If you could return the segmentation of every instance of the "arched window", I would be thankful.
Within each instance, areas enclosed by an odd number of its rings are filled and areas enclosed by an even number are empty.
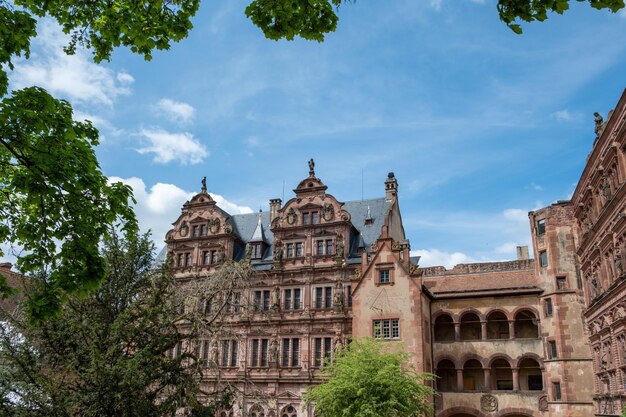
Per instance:
[[[520,390],[543,390],[543,381],[542,372],[537,361],[531,358],[524,358],[519,364],[519,386]]]
[[[491,312],[487,317],[487,339],[507,339],[510,337],[508,320],[505,314],[499,311]]]
[[[463,391],[476,391],[484,389],[484,373],[482,365],[477,359],[472,359],[465,362],[463,369]]]
[[[455,330],[453,320],[449,315],[445,314],[436,318],[434,326],[434,338],[435,342],[448,341],[455,341]]]
[[[297,417],[297,412],[295,407],[291,405],[290,405],[282,409],[282,411],[280,417]]]
[[[526,310],[518,312],[515,316],[515,338],[535,338],[539,337],[538,322],[536,317],[533,312]]]
[[[252,417],[265,417],[265,414],[263,409],[260,405],[256,404],[250,408],[249,416]]]
[[[491,368],[492,386],[497,390],[513,390],[513,385],[512,370],[510,364],[507,360],[503,359],[497,359],[491,364]]]
[[[442,392],[446,392],[457,391],[456,372],[454,364],[449,360],[442,360],[437,364],[436,375],[437,377],[436,382],[437,390]]]
[[[462,316],[460,326],[461,340],[481,340],[481,325],[479,317],[474,313],[467,313]]]

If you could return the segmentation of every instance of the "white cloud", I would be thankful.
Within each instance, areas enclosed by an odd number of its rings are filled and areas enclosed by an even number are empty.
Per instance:
[[[171,228],[171,224],[179,217],[182,205],[196,194],[195,192],[187,191],[173,184],[157,183],[148,189],[142,178],[133,177],[125,179],[118,177],[110,177],[109,182],[121,182],[132,187],[136,201],[135,210],[142,231],[151,230],[153,238],[157,245],[161,247],[167,231]],[[252,209],[246,206],[240,206],[227,200],[223,196],[210,193],[218,206],[230,214],[252,213]]]
[[[88,120],[92,122],[93,125],[99,129],[104,128],[110,128],[111,126],[109,122],[105,119],[99,116],[91,114],[85,113],[79,110],[74,110],[73,115],[73,119],[76,121],[84,121]]]
[[[542,191],[543,189],[544,188],[540,185],[533,182],[531,182],[527,187],[526,185],[525,189],[530,189],[536,191]]]
[[[180,102],[165,98],[158,101],[155,107],[157,113],[162,115],[172,121],[184,123],[188,123],[195,117],[196,109],[188,103]]]
[[[39,21],[38,28],[38,35],[33,42],[32,53],[29,60],[20,60],[15,64],[15,69],[11,74],[12,88],[22,88],[36,85],[45,88],[53,94],[63,96],[72,101],[93,104],[103,104],[111,107],[117,96],[130,94],[129,84],[134,80],[131,75],[125,72],[116,73],[100,64],[95,64],[87,51],[77,47],[75,55],[68,55],[63,52],[63,47],[68,44],[69,37],[63,34],[57,24],[48,19]]]
[[[438,10],[440,10],[443,2],[443,0],[430,0],[430,5],[433,9]]]
[[[177,133],[171,133],[161,129],[143,129],[139,134],[149,141],[147,146],[137,149],[140,154],[152,153],[155,154],[153,161],[157,163],[165,164],[171,162],[176,161],[183,165],[200,163],[209,156],[209,152],[204,145],[199,142],[192,134],[187,132]]]
[[[560,110],[553,113],[552,112],[552,117],[556,120],[560,122],[565,122],[570,121],[574,119],[574,117],[569,110],[565,109],[564,110]]]
[[[524,246],[522,245],[521,245],[516,242],[505,242],[495,248],[494,252],[500,254],[516,254],[517,252],[517,247],[520,246]]]
[[[454,252],[452,253],[441,251],[437,249],[420,249],[411,251],[411,256],[420,256],[419,267],[438,266],[443,266],[449,269],[460,263],[472,263],[477,261],[471,257],[461,252]]]

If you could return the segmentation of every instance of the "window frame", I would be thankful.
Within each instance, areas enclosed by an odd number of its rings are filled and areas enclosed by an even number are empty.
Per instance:
[[[388,319],[380,319],[372,320],[372,337],[376,339],[387,340],[401,340],[400,325],[400,318],[390,318]]]
[[[543,251],[539,251],[539,264],[541,268],[547,268],[549,265],[548,255],[547,250],[541,250]]]

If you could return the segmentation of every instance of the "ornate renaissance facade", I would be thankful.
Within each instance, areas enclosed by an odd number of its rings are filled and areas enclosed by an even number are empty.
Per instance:
[[[220,383],[229,382],[239,393],[233,409],[220,411],[219,417],[238,416],[314,417],[314,409],[303,402],[305,388],[320,382],[320,369],[349,338],[366,336],[382,338],[391,346],[411,353],[416,370],[437,374],[437,395],[432,399],[439,417],[489,416],[493,417],[592,416],[592,391],[587,382],[592,373],[589,350],[582,325],[582,290],[570,285],[576,276],[576,261],[569,254],[575,246],[571,212],[563,212],[560,206],[550,207],[531,215],[536,254],[544,248],[559,248],[564,254],[552,253],[551,269],[528,258],[528,248],[520,247],[517,261],[459,265],[449,270],[442,267],[419,268],[419,257],[410,257],[410,244],[404,233],[398,195],[398,183],[392,172],[385,181],[385,198],[342,202],[326,192],[327,188],[315,174],[312,160],[308,175],[294,190],[295,196],[283,205],[280,199],[271,199],[268,212],[230,216],[216,205],[203,183],[202,191],[183,206],[182,213],[166,236],[168,254],[174,260],[174,271],[181,284],[200,275],[209,276],[223,261],[249,259],[254,271],[250,286],[238,293],[228,312],[229,333],[218,340],[202,337],[195,346],[182,346],[178,349],[195,349],[206,361],[218,366],[219,374],[207,372],[203,383],[209,393]],[[543,215],[567,219],[563,224],[534,219]],[[543,225],[541,230],[534,230],[536,223]],[[553,303],[548,313],[547,298]]]

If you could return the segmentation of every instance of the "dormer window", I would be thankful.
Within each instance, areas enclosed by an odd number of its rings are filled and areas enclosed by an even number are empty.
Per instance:
[[[311,221],[313,225],[319,224],[319,213],[316,211],[312,212],[311,213]]]
[[[206,225],[202,224],[201,226],[200,224],[200,236],[206,236]]]
[[[199,227],[196,225],[194,225],[192,229],[192,233],[193,237],[198,237],[199,235]]]
[[[258,259],[262,258],[262,244],[260,243],[253,243],[251,249],[252,249],[251,254],[251,258],[254,259]]]

